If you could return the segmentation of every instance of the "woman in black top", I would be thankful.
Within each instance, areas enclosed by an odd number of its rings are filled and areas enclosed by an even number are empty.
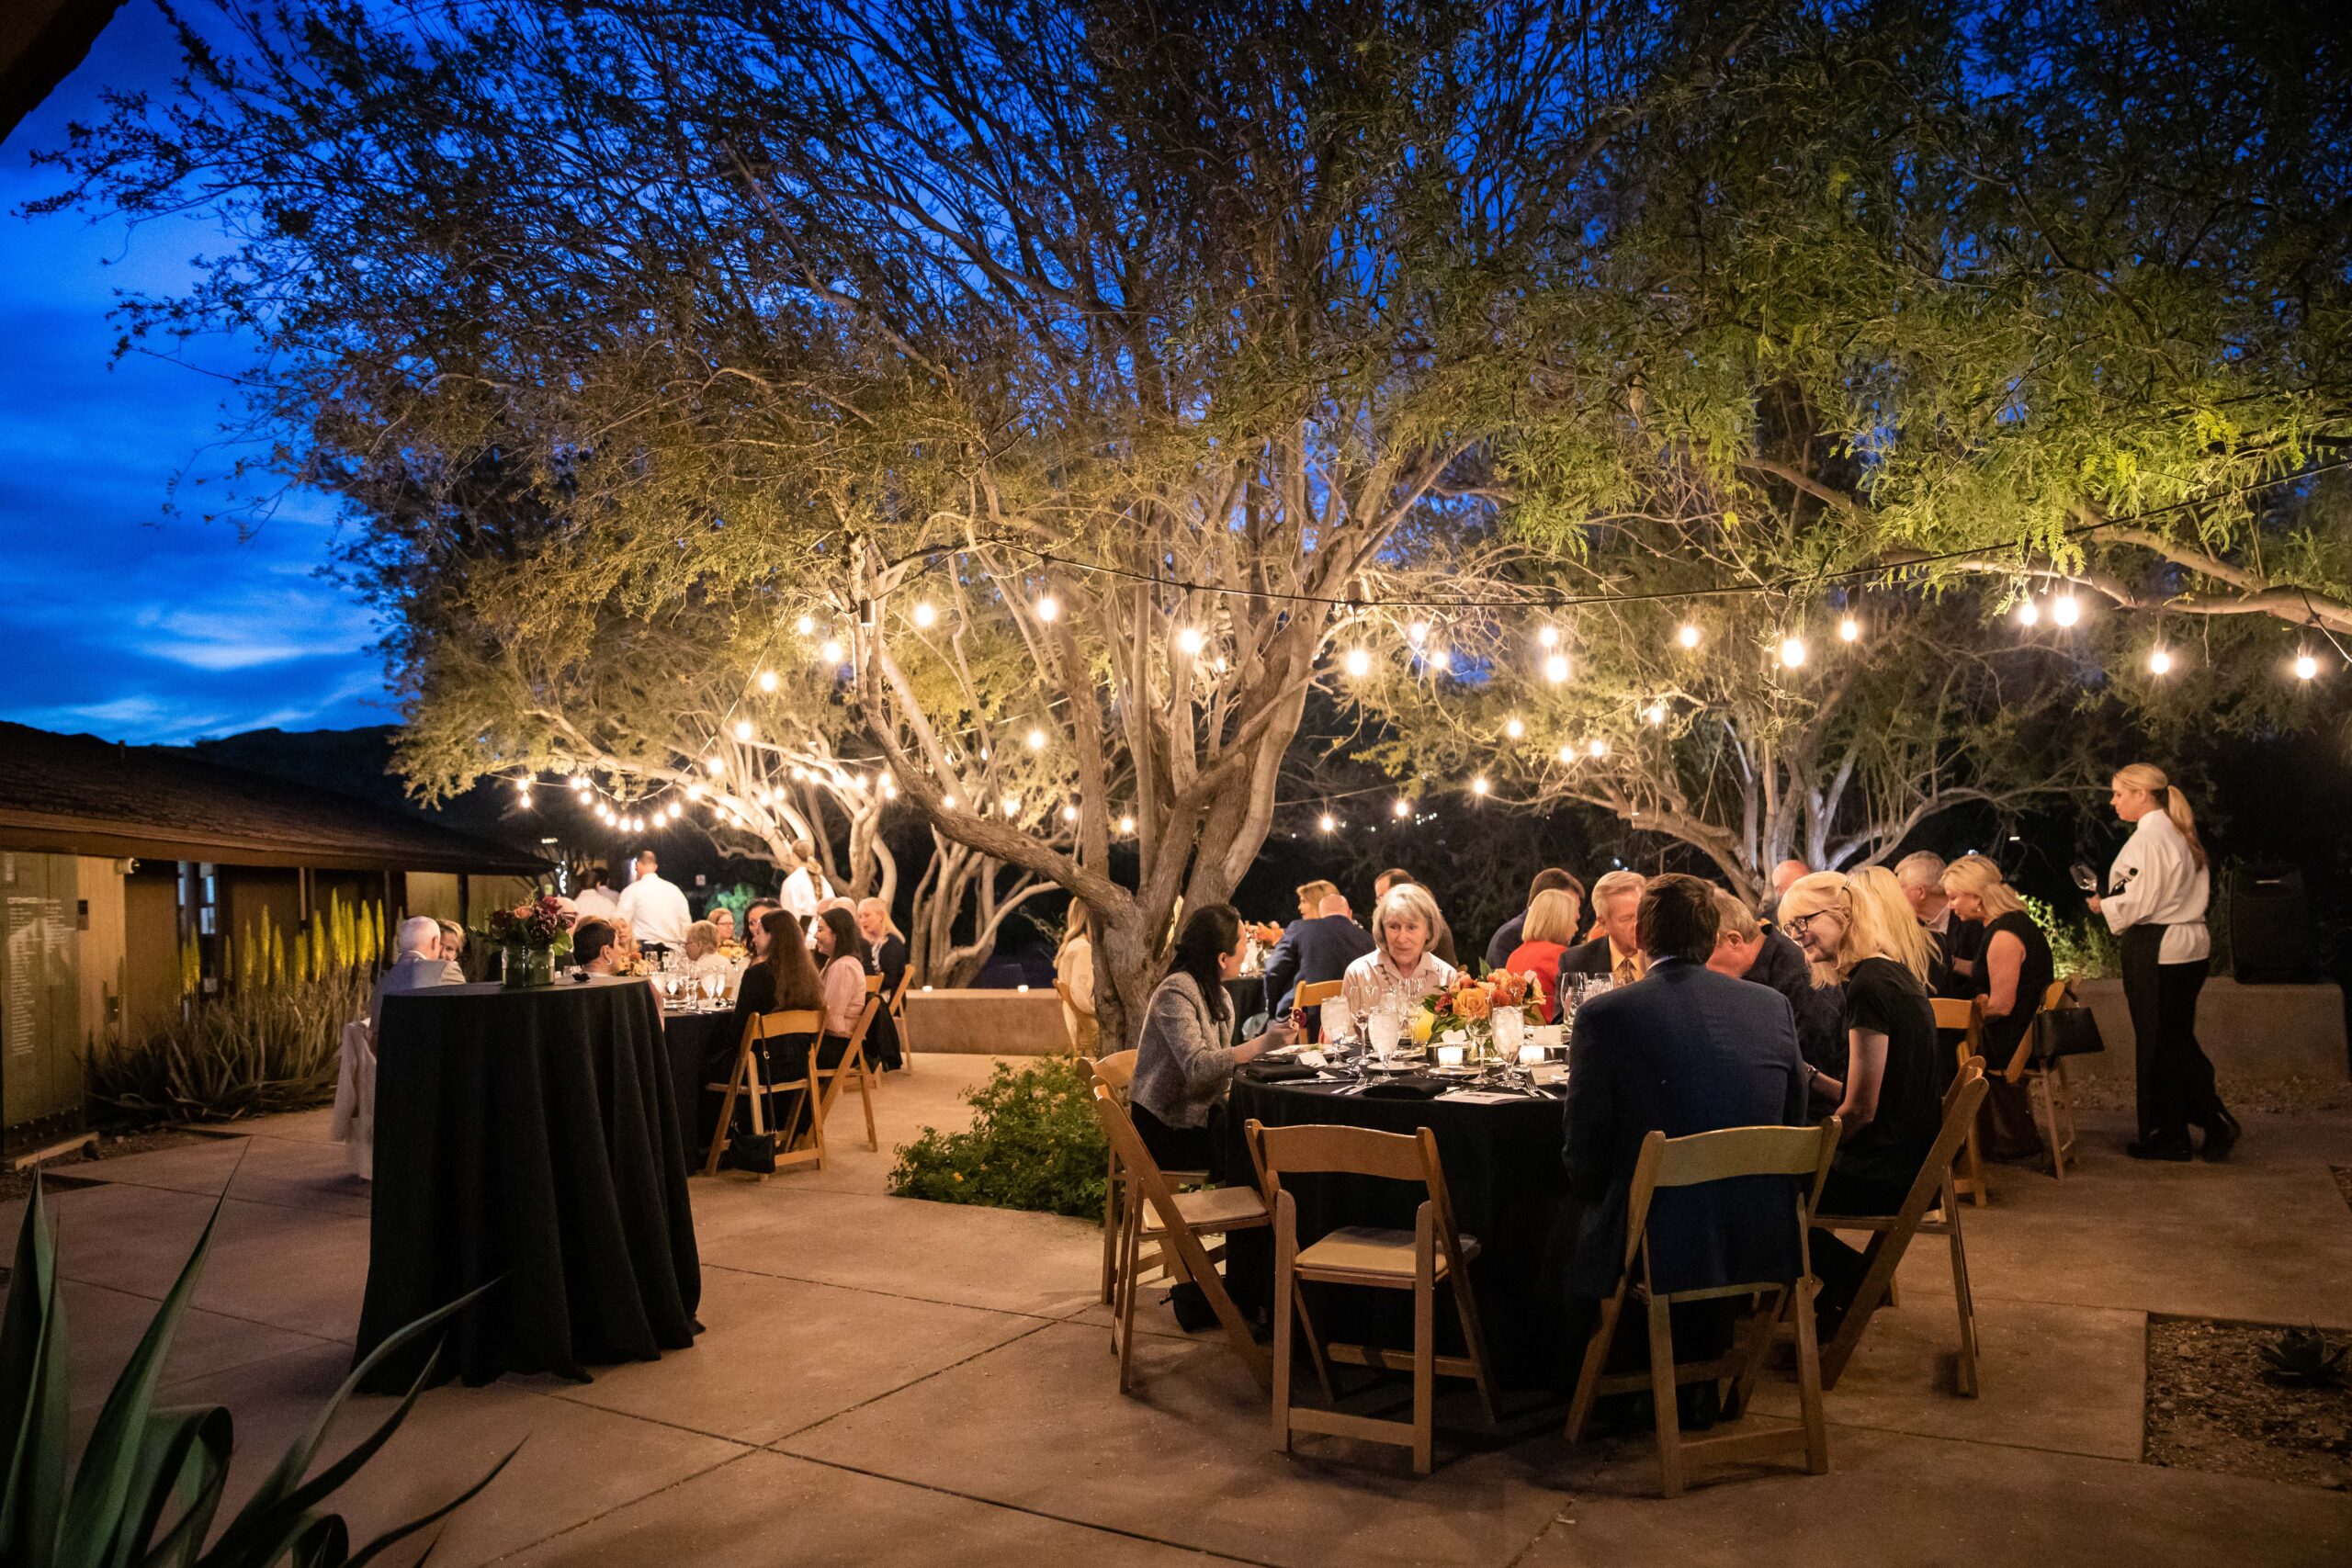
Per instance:
[[[2006,1077],[2012,1061],[2029,1039],[2032,1021],[2054,978],[2054,963],[2047,940],[1993,861],[1972,854],[1951,863],[1942,880],[1955,913],[1984,923],[1984,938],[1976,968],[1984,1013],[1984,1053],[1989,1089],[1980,1137],[1985,1156],[1998,1159],[2039,1159],[2044,1153],[2026,1087]]]
[[[820,1010],[820,983],[799,921],[788,912],[770,906],[762,917],[762,931],[766,940],[763,959],[747,968],[740,982],[731,1021],[717,1060],[705,1063],[705,1082],[724,1082],[731,1072],[746,1027],[752,1019],[764,1013]],[[805,1087],[811,1034],[767,1038],[761,1046],[760,1076],[771,1087],[770,1126],[783,1125],[775,1118],[777,1110],[796,1110],[790,1102],[774,1102],[773,1096],[796,1084]],[[748,1116],[739,1101],[739,1116]]]
[[[878,1070],[895,1070],[902,1065],[902,1052],[890,1003],[897,996],[910,960],[907,944],[890,919],[888,907],[879,898],[870,897],[859,903],[855,918],[858,928],[867,943],[868,972],[881,976],[883,1005],[868,1031],[866,1055]]]
[[[1837,970],[1844,985],[1849,1063],[1842,1081],[1815,1071],[1812,1085],[1842,1120],[1842,1142],[1819,1202],[1823,1212],[1863,1215],[1891,1214],[1899,1209],[1940,1130],[1942,1094],[1951,1076],[1922,977],[1890,955],[1895,950],[1878,927],[1878,904],[1838,873],[1817,873],[1801,879],[1784,895],[1780,908],[1781,928],[1815,959]],[[1812,1242],[1815,1269],[1824,1286],[1815,1306],[1825,1333],[1834,1333],[1865,1271],[1862,1254],[1827,1233],[1816,1231]]]

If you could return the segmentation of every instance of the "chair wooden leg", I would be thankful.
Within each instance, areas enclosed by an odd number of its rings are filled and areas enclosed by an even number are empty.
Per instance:
[[[878,1153],[879,1148],[871,1088],[872,1075],[865,1061],[862,1043],[855,1055],[856,1062],[857,1084],[863,1103],[865,1119],[870,1150]]]
[[[1417,1474],[1430,1474],[1433,1461],[1433,1405],[1435,1373],[1434,1315],[1434,1268],[1426,1235],[1414,1288],[1414,1333],[1412,1390],[1413,1461]]]
[[[1307,1345],[1310,1359],[1317,1379],[1318,1387],[1326,1404],[1337,1404],[1338,1398],[1321,1334],[1314,1322],[1307,1292],[1301,1288],[1293,1293],[1298,1327]]]
[[[2065,1067],[2063,1059],[2052,1063],[2050,1071],[2051,1081],[2054,1085],[2059,1107],[2059,1113],[2063,1119],[2065,1149],[2070,1150],[2079,1138]]]
[[[1108,1156],[1103,1210],[1100,1300],[1109,1305],[1114,1300],[1114,1285],[1116,1276],[1116,1255],[1120,1225],[1117,1198],[1121,1182],[1114,1151]]]
[[[708,1151],[703,1175],[717,1175],[732,1121],[732,1113],[739,1096],[739,1089],[747,1064],[747,1056],[741,1052],[731,1071],[722,1104],[721,1113]]]
[[[2063,1181],[2067,1139],[2062,1133],[2057,1107],[2056,1080],[2052,1075],[2057,1069],[2037,1075],[2034,1083],[2034,1095],[2051,1159],[2053,1179]]]
[[[1989,1200],[1978,1131],[1972,1122],[1966,1136],[1965,1155],[1972,1203],[1981,1208],[1987,1205]]]
[[[1603,1303],[1599,1322],[1586,1348],[1566,1427],[1566,1440],[1573,1445],[1581,1442],[1621,1314],[1627,1286],[1622,1278],[1615,1292]]]
[[[1448,1281],[1466,1348],[1476,1374],[1476,1383],[1486,1417],[1490,1426],[1500,1424],[1491,1388],[1491,1369],[1481,1320],[1466,1271],[1458,1270],[1450,1274]]]
[[[1653,1293],[1647,1303],[1650,1373],[1657,1446],[1663,1495],[1670,1499],[1681,1496],[1683,1488],[1676,1375],[1668,1304]]]
[[[1730,1392],[1723,1411],[1727,1419],[1736,1419],[1747,1411],[1753,1386],[1781,1323],[1791,1314],[1793,1292],[1784,1288],[1775,1292],[1770,1314],[1758,1308],[1749,1314],[1748,1342],[1741,1353],[1740,1370],[1730,1382]]]
[[[1118,1304],[1114,1316],[1114,1344],[1119,1361],[1119,1390],[1125,1395],[1132,1388],[1132,1351],[1137,1281],[1134,1259],[1140,1230],[1139,1206],[1135,1194],[1130,1193],[1123,1245],[1123,1263]]]
[[[1972,1292],[1967,1269],[1960,1216],[1955,1211],[1950,1223],[1949,1235],[1960,1337],[1960,1348],[1954,1384],[1961,1396],[1973,1398],[1978,1396],[1977,1339]]]
[[[1291,1405],[1294,1297],[1297,1288],[1295,1272],[1295,1235],[1294,1227],[1277,1226],[1273,1311],[1273,1348],[1272,1416],[1275,1448],[1287,1453],[1291,1448]]]
[[[1798,1282],[1795,1306],[1800,1402],[1806,1440],[1806,1467],[1809,1473],[1826,1473],[1828,1468],[1821,1363],[1815,1326],[1815,1300],[1817,1291],[1816,1281],[1808,1275]]]
[[[1863,1280],[1831,1343],[1822,1351],[1823,1391],[1833,1392],[1871,1315],[1888,1297],[1897,1260],[1892,1249],[1885,1246],[1886,1233],[1873,1233],[1865,1251],[1866,1265]]]

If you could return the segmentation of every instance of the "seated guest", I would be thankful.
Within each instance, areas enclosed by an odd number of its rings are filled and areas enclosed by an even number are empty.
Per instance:
[[[1931,996],[1964,998],[1975,994],[1974,960],[1984,939],[1982,922],[1960,916],[1942,886],[1947,863],[1931,852],[1917,852],[1898,862],[1894,872],[1929,944],[1929,972],[1927,983]]]
[[[687,927],[684,945],[684,970],[688,973],[698,975],[715,971],[725,972],[731,967],[729,961],[719,952],[719,937],[716,926],[709,920],[694,921]]]
[[[1567,992],[1577,976],[1605,976],[1623,986],[1640,978],[1646,971],[1646,957],[1640,952],[1635,922],[1645,881],[1640,873],[1618,869],[1600,877],[1592,886],[1592,904],[1600,934],[1579,945],[1568,949],[1559,959],[1555,1017],[1565,1017]]]
[[[1317,918],[1327,898],[1339,895],[1340,890],[1336,885],[1327,880],[1316,880],[1297,886],[1295,890],[1297,903],[1298,919],[1305,920]]]
[[[1429,891],[1415,882],[1392,883],[1374,911],[1372,932],[1374,949],[1350,963],[1342,976],[1342,994],[1352,1014],[1361,1021],[1384,1003],[1394,1003],[1401,1021],[1427,996],[1452,984],[1457,971],[1430,949],[1436,931],[1442,929],[1442,918]]]
[[[1890,915],[1859,881],[1837,873],[1816,873],[1797,881],[1781,901],[1781,927],[1815,960],[1830,966],[1844,986],[1849,1070],[1840,1076],[1806,1068],[1815,1103],[1841,1117],[1842,1144],[1818,1205],[1825,1213],[1883,1216],[1898,1210],[1940,1129],[1942,1094],[1953,1064],[1938,1039],[1931,1004],[1917,972],[1896,957],[1896,946],[1889,933]],[[1819,1299],[1824,1335],[1832,1334],[1861,1282],[1863,1254],[1826,1232],[1813,1241],[1813,1261],[1824,1287]],[[1905,908],[1900,919],[1915,937],[1918,929]]]
[[[1576,939],[1579,905],[1577,897],[1563,887],[1550,887],[1535,893],[1521,924],[1524,939],[1506,955],[1504,964],[1493,966],[1517,974],[1532,975],[1544,1023],[1557,1022],[1556,993],[1560,961]]]
[[[754,901],[746,908],[744,914],[744,925],[752,956],[756,959],[764,956],[766,943],[774,928],[765,919],[767,915],[779,909],[781,906],[774,900],[762,899]],[[796,919],[795,930],[800,929]]]
[[[1843,1075],[1847,1060],[1842,991],[1836,984],[1824,985],[1801,949],[1782,932],[1761,924],[1749,906],[1728,892],[1717,889],[1719,931],[1716,950],[1708,965],[1718,973],[1771,987],[1789,1000],[1795,1018],[1800,1049],[1806,1062],[1833,1077]]]
[[[1984,856],[1967,855],[1945,868],[1941,882],[1957,920],[1979,926],[1983,935],[1978,968],[1983,984],[1984,1050],[1989,1090],[1984,1107],[1990,1135],[1981,1140],[1987,1156],[2005,1159],[2039,1157],[2043,1152],[2027,1087],[2004,1076],[2018,1051],[2026,1047],[2033,1019],[2056,975],[2050,943],[1996,864]]]
[[[763,913],[767,937],[763,959],[747,968],[739,985],[731,1022],[722,1041],[713,1043],[711,1058],[704,1062],[705,1082],[724,1082],[730,1072],[745,1030],[752,1018],[771,1012],[822,1010],[820,978],[801,938],[798,920],[771,903]],[[808,1073],[807,1054],[812,1036],[794,1035],[763,1042],[761,1075],[766,1084],[805,1082]]]
[[[1085,902],[1073,897],[1069,907],[1064,938],[1056,954],[1055,972],[1057,993],[1062,1002],[1067,1033],[1074,1048],[1082,1055],[1093,1055],[1099,1048],[1099,1032],[1094,1002],[1096,974],[1091,937],[1091,915]]]
[[[1268,954],[1264,963],[1265,1002],[1272,1016],[1286,1018],[1295,1005],[1299,986],[1341,979],[1351,964],[1374,950],[1374,938],[1353,919],[1346,897],[1329,883],[1310,883],[1306,888],[1327,887],[1311,917],[1294,921]]]
[[[1528,908],[1505,922],[1492,936],[1487,949],[1486,961],[1489,971],[1514,967],[1508,963],[1510,954],[1527,939],[1524,934],[1525,925],[1535,900],[1545,891],[1561,890],[1571,896],[1577,912],[1570,919],[1572,931],[1580,922],[1585,892],[1580,881],[1566,870],[1555,867],[1537,872],[1531,882],[1528,897]]]
[[[457,922],[442,919],[437,924],[441,936],[441,953],[447,968],[447,981],[450,984],[465,984],[468,979],[463,959],[467,942],[467,934],[464,928]]]
[[[633,923],[628,917],[616,915],[606,922],[612,930],[612,956],[615,973],[628,973],[641,958]]]
[[[865,942],[849,910],[836,906],[823,908],[811,928],[815,958],[820,974],[824,1033],[820,1047],[820,1064],[829,1069],[840,1062],[867,999],[866,979],[868,972]]]
[[[1566,1091],[1564,1158],[1572,1190],[1584,1203],[1569,1269],[1571,1366],[1597,1325],[1600,1303],[1615,1290],[1626,1251],[1627,1199],[1643,1141],[1654,1130],[1675,1138],[1727,1128],[1804,1123],[1806,1074],[1789,1003],[1772,990],[1711,971],[1720,920],[1715,889],[1694,877],[1671,874],[1649,881],[1636,901],[1635,942],[1652,963],[1645,982],[1593,998],[1577,1014]],[[1758,1178],[1657,1192],[1649,1219],[1651,1281],[1661,1291],[1684,1291],[1759,1280],[1794,1280],[1801,1269],[1789,1179]],[[1677,1308],[1674,1337],[1679,1356],[1702,1359],[1726,1348],[1729,1318],[1712,1302]],[[1686,1417],[1702,1426],[1713,1417],[1706,1385],[1694,1385],[1685,1401]]]
[[[574,928],[571,953],[572,963],[581,970],[593,975],[616,975],[623,972],[617,931],[612,921],[587,917]]]
[[[388,994],[412,991],[451,983],[441,950],[442,935],[438,922],[429,917],[416,916],[402,921],[396,931],[396,959],[379,976],[374,987],[369,1011],[371,1037],[380,1043],[382,999]]]
[[[1453,935],[1441,913],[1437,918],[1436,931],[1429,944],[1429,950],[1450,967],[1457,965]],[[1374,880],[1375,912],[1388,892],[1397,885],[1419,883],[1411,872],[1399,868],[1392,868],[1380,874]],[[1435,910],[1433,895],[1430,906]]]
[[[1239,1044],[1230,1043],[1235,1021],[1224,982],[1239,975],[1246,948],[1240,918],[1228,904],[1203,906],[1187,915],[1178,933],[1169,972],[1148,1001],[1129,1096],[1129,1113],[1145,1145],[1164,1170],[1217,1170],[1218,1124],[1234,1068],[1294,1038],[1286,1021],[1278,1018],[1265,1032]]]
[[[1809,874],[1810,869],[1804,862],[1793,859],[1786,859],[1775,865],[1770,878],[1770,893],[1760,901],[1758,912],[1760,919],[1769,921],[1777,921],[1777,908],[1780,899],[1795,881]]]
[[[712,908],[707,918],[721,947],[737,942],[735,919],[733,911],[721,904]]]
[[[867,1058],[882,1070],[895,1070],[902,1065],[902,1050],[889,1004],[905,975],[909,960],[907,944],[892,920],[887,905],[878,897],[867,897],[856,905],[853,912],[860,935],[865,942],[868,974],[881,976],[883,1007],[877,1011],[868,1032],[866,1048]]]
[[[1867,866],[1849,874],[1860,897],[1863,892],[1875,908],[1889,955],[1905,966],[1925,988],[1933,970],[1933,943],[1916,918],[1913,907],[1894,873],[1882,866]]]

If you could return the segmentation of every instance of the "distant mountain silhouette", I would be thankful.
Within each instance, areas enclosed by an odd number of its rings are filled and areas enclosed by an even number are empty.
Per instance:
[[[541,854],[542,825],[519,812],[512,792],[485,782],[435,807],[427,808],[411,797],[391,762],[396,726],[289,732],[271,728],[194,743],[186,749],[207,760],[331,791]]]

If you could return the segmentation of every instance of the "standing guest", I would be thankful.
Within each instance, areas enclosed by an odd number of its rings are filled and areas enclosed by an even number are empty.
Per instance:
[[[865,945],[853,917],[845,910],[834,907],[822,911],[812,927],[815,953],[820,974],[824,1033],[820,1047],[820,1065],[829,1068],[839,1064],[867,999]]]
[[[1795,1021],[1800,1052],[1807,1063],[1834,1077],[1844,1075],[1847,1060],[1842,987],[1822,982],[1802,950],[1783,932],[1763,925],[1748,905],[1725,890],[1717,889],[1718,943],[1708,965],[1719,974],[1769,987],[1789,1000]]]
[[[1352,917],[1347,898],[1329,883],[1306,885],[1327,888],[1312,916],[1292,923],[1268,954],[1264,965],[1265,1004],[1271,1015],[1286,1018],[1295,1005],[1299,986],[1342,979],[1350,964],[1374,949],[1374,939]]]
[[[675,885],[659,875],[656,854],[650,849],[640,852],[635,861],[635,877],[620,896],[616,915],[628,921],[637,941],[668,949],[681,947],[693,919],[685,895]]]
[[[1372,929],[1374,949],[1349,964],[1342,976],[1342,992],[1351,1013],[1361,1020],[1384,1002],[1396,1001],[1402,1018],[1426,996],[1452,984],[1457,970],[1430,949],[1435,932],[1442,929],[1442,918],[1427,888],[1408,880],[1393,883],[1375,909]]]
[[[469,983],[463,959],[467,942],[466,930],[456,921],[442,919],[436,922],[441,937],[441,952],[447,969],[447,983],[455,985]]]
[[[1602,875],[1592,886],[1593,909],[1600,934],[1581,944],[1568,949],[1559,960],[1556,1000],[1562,1004],[1555,1015],[1565,1017],[1566,993],[1577,976],[1606,976],[1623,986],[1641,978],[1646,969],[1646,957],[1641,953],[1637,931],[1638,908],[1646,882],[1641,874],[1621,869]]]
[[[1905,857],[1894,866],[1894,875],[1917,919],[1928,939],[1930,966],[1927,985],[1931,996],[1963,998],[1976,994],[1975,961],[1984,935],[1982,924],[1957,912],[1943,886],[1947,863],[1935,852],[1921,851]]]
[[[907,944],[891,919],[888,905],[878,897],[867,897],[855,906],[854,914],[861,937],[865,939],[868,974],[881,976],[883,1006],[877,1010],[867,1034],[867,1056],[880,1071],[897,1070],[902,1064],[902,1051],[896,1021],[889,1004],[906,973],[909,959]]]
[[[619,933],[615,925],[603,919],[591,918],[582,919],[574,930],[571,954],[575,965],[584,972],[593,975],[608,976],[622,973],[625,962],[618,944]]]
[[[735,918],[732,910],[723,905],[714,905],[708,912],[707,919],[721,946],[731,944],[737,941]]]
[[[1451,967],[1457,964],[1453,936],[1449,926],[1440,914],[1436,933],[1429,944],[1429,950]],[[1376,912],[1386,895],[1394,886],[1403,884],[1418,884],[1419,880],[1409,872],[1400,868],[1391,868],[1376,876],[1374,886]],[[1433,895],[1430,899],[1430,908],[1435,909]]]
[[[1576,940],[1580,908],[1577,897],[1564,887],[1551,886],[1534,893],[1523,919],[1513,922],[1522,928],[1523,940],[1506,955],[1504,964],[1489,966],[1532,976],[1544,1023],[1558,1021],[1556,992],[1560,960]]]
[[[1758,908],[1759,917],[1768,920],[1776,919],[1779,900],[1796,881],[1809,874],[1809,869],[1804,862],[1793,859],[1785,859],[1774,867],[1770,879],[1770,893]]]
[[[1318,918],[1325,899],[1340,895],[1340,890],[1336,885],[1327,880],[1315,880],[1299,886],[1295,889],[1299,920],[1306,920]]]
[[[1584,1202],[1569,1271],[1571,1357],[1579,1354],[1597,1325],[1600,1302],[1614,1291],[1626,1255],[1626,1201],[1645,1137],[1654,1130],[1673,1138],[1727,1128],[1804,1123],[1806,1074],[1790,1007],[1773,991],[1710,971],[1719,941],[1716,889],[1694,877],[1671,874],[1649,881],[1636,899],[1636,942],[1651,963],[1648,980],[1591,999],[1577,1014],[1566,1093],[1564,1160],[1572,1190]],[[1699,1290],[1754,1280],[1796,1280],[1802,1269],[1790,1179],[1758,1178],[1657,1192],[1649,1216],[1650,1283],[1660,1291]],[[1676,1309],[1675,1347],[1699,1359],[1728,1346],[1729,1316],[1717,1303]],[[1682,1395],[1686,1421],[1703,1427],[1714,1419],[1717,1388],[1697,1383]]]
[[[1884,867],[1868,866],[1850,874],[1860,893],[1868,897],[1878,915],[1878,925],[1890,955],[1905,965],[1925,988],[1932,972],[1933,948],[1926,931],[1918,924],[1910,901],[1894,874]]]
[[[781,896],[782,906],[805,922],[813,918],[833,891],[816,858],[816,850],[812,840],[803,838],[795,840],[791,846],[796,866],[784,881]]]
[[[1542,869],[1532,878],[1528,897],[1528,908],[1505,922],[1491,937],[1485,956],[1489,971],[1511,967],[1507,962],[1513,952],[1526,940],[1523,930],[1535,900],[1545,891],[1559,890],[1570,894],[1577,912],[1571,919],[1572,931],[1580,920],[1585,891],[1580,881],[1566,870],[1556,867]]]
[[[2092,896],[2087,904],[2121,938],[2124,987],[2135,1039],[2139,1138],[2125,1152],[2136,1159],[2185,1160],[2190,1157],[2189,1125],[2202,1128],[2204,1158],[2224,1160],[2244,1131],[2218,1097],[2213,1068],[2196,1035],[2196,1009],[2210,964],[2210,936],[2204,920],[2211,889],[2207,859],[2187,796],[2152,764],[2130,764],[2112,777],[2111,807],[2120,819],[2133,825],[2133,831],[2110,868],[2105,897]]]
[[[763,908],[752,933],[765,956],[747,968],[740,982],[730,1026],[704,1064],[705,1081],[724,1081],[732,1071],[736,1053],[752,1019],[769,1012],[822,1010],[821,982],[802,938],[798,922],[788,913],[769,903]],[[762,1079],[765,1084],[805,1082],[808,1076],[807,1054],[812,1036],[799,1035],[767,1039],[763,1044]]]
[[[1239,1044],[1231,1043],[1235,1021],[1224,982],[1238,976],[1246,947],[1239,916],[1228,904],[1203,906],[1187,915],[1178,933],[1169,972],[1148,1001],[1130,1090],[1129,1112],[1147,1149],[1164,1169],[1216,1171],[1219,1163],[1218,1126],[1234,1068],[1294,1037],[1285,1021],[1276,1020],[1265,1032]]]
[[[442,935],[438,922],[429,917],[418,916],[403,920],[395,931],[395,959],[377,979],[369,1008],[370,1035],[380,1051],[382,998],[388,994],[403,993],[450,983],[442,951]]]
[[[1073,897],[1068,908],[1065,933],[1055,958],[1056,987],[1062,1003],[1067,1033],[1076,1052],[1091,1056],[1099,1047],[1099,1030],[1095,1009],[1095,963],[1091,938],[1091,917],[1087,904]]]
[[[609,919],[619,911],[618,900],[607,886],[607,873],[603,865],[588,865],[579,871],[579,889],[574,898],[575,905],[582,918]]]
[[[1897,1212],[1941,1129],[1941,1099],[1951,1061],[1939,1042],[1931,1004],[1917,973],[1898,958],[1889,928],[1891,914],[1916,937],[1917,927],[1905,906],[1894,916],[1859,880],[1836,873],[1817,873],[1799,879],[1781,899],[1781,927],[1816,961],[1830,967],[1844,986],[1848,1070],[1841,1077],[1807,1066],[1812,1094],[1842,1119],[1841,1145],[1817,1206],[1825,1213],[1884,1216]],[[1813,1262],[1824,1287],[1818,1304],[1824,1336],[1834,1335],[1865,1273],[1863,1254],[1824,1231],[1813,1239]]]
[[[2042,1151],[2027,1087],[2006,1077],[2011,1062],[2027,1043],[2032,1021],[2054,978],[2054,963],[2047,939],[1993,861],[1972,853],[1946,866],[1941,880],[1956,919],[1976,924],[1982,931],[1981,965],[1984,1021],[1983,1044],[1989,1090],[1984,1105],[1987,1135],[1981,1142],[1985,1156],[2003,1160],[2038,1157]]]

